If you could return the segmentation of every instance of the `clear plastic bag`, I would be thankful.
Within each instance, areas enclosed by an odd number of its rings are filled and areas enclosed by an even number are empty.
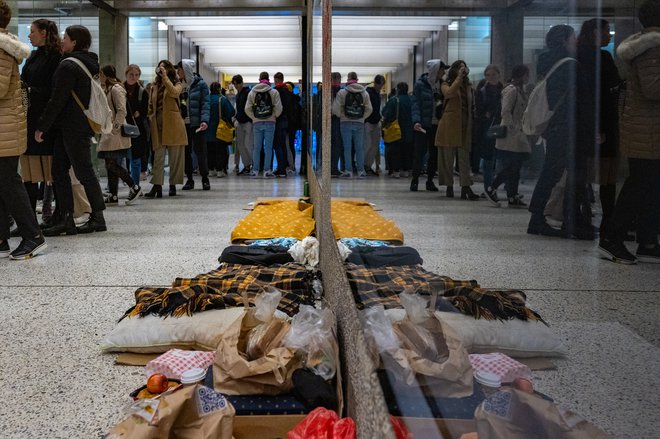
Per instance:
[[[252,361],[264,356],[273,349],[281,346],[284,338],[290,329],[290,325],[288,321],[275,317],[278,305],[283,294],[275,288],[270,287],[264,292],[259,294],[255,299],[255,318],[265,323],[260,324],[252,329],[247,336],[247,340],[246,353],[249,360]]]
[[[448,350],[439,324],[431,315],[428,311],[426,299],[416,294],[405,292],[400,295],[401,302],[406,310],[407,318],[393,325],[396,333],[404,348],[415,352],[423,358],[436,362],[440,362],[446,359],[448,355]]]
[[[391,321],[385,313],[384,307],[380,305],[365,309],[360,313],[360,317],[364,333],[368,343],[372,344],[378,353],[381,353],[398,349],[400,345],[397,337],[393,330]]]
[[[424,298],[409,290],[407,290],[399,295],[401,303],[405,309],[408,319],[415,324],[425,322],[429,317],[429,313],[427,308],[428,304]]]
[[[316,374],[327,380],[332,379],[336,372],[337,345],[334,314],[328,309],[320,310],[308,305],[301,305],[298,314],[293,317],[290,330],[284,340],[284,346],[304,351],[307,355],[306,366]]]

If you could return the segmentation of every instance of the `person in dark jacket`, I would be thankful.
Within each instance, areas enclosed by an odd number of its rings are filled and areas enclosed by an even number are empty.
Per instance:
[[[475,106],[474,129],[471,161],[473,173],[478,173],[480,161],[483,160],[483,169],[484,189],[487,189],[493,181],[495,146],[496,139],[487,139],[486,134],[491,126],[499,125],[501,118],[501,111],[502,91],[504,87],[500,79],[500,71],[497,66],[491,64],[486,67],[484,71],[484,79],[478,85],[475,94]]]
[[[274,73],[274,82],[275,88],[279,94],[283,109],[281,114],[276,120],[275,132],[273,144],[277,161],[277,167],[275,171],[275,176],[287,178],[287,170],[290,166],[288,159],[288,151],[287,138],[289,130],[289,121],[293,122],[295,115],[293,106],[294,104],[293,95],[284,81],[284,75],[280,72]]]
[[[91,45],[91,35],[88,29],[77,24],[66,28],[62,42],[62,50],[65,57],[58,66],[53,77],[53,89],[52,94],[37,125],[34,138],[40,144],[48,134],[55,134],[54,152],[52,170],[57,199],[59,216],[53,221],[52,226],[43,230],[45,236],[69,235],[105,231],[107,228],[103,214],[105,207],[102,191],[91,161],[90,142],[93,132],[81,108],[73,97],[74,92],[85,108],[89,106],[91,90],[90,79],[85,71],[76,63],[66,58],[73,57],[81,61],[93,76],[99,73],[98,55],[88,50]],[[83,187],[92,210],[88,221],[77,229],[73,217],[73,196],[69,171],[71,166]]]
[[[192,152],[196,155],[199,172],[202,178],[202,190],[210,190],[207,156],[206,133],[203,132],[208,129],[210,102],[210,96],[209,87],[200,75],[195,72],[195,61],[188,59],[184,59],[176,66],[179,78],[186,86],[182,100],[187,101],[187,117],[184,116],[189,144],[186,148],[185,169],[187,180],[181,190],[190,190],[194,189]]]
[[[57,25],[52,21],[44,19],[38,19],[31,24],[29,37],[33,46],[37,48],[26,61],[21,74],[21,79],[28,88],[29,104],[27,118],[28,129],[27,142],[27,150],[20,158],[21,175],[28,193],[33,211],[35,211],[39,191],[38,184],[43,181],[46,185],[51,185],[52,181],[51,174],[54,136],[50,135],[44,137],[44,142],[38,144],[34,137],[38,122],[51,95],[53,75],[61,59],[61,44]],[[48,220],[47,204],[45,201],[43,215],[44,221]]]
[[[399,82],[396,87],[396,97],[390,98],[383,111],[384,126],[385,126],[397,119],[401,130],[401,139],[388,145],[389,166],[392,178],[400,178],[400,173],[410,167],[410,164],[406,162],[407,154],[405,153],[413,148],[412,102],[408,92],[408,84],[404,82]]]
[[[551,236],[576,237],[583,239],[594,239],[590,224],[579,223],[587,218],[579,212],[586,193],[586,186],[578,181],[586,169],[586,156],[576,149],[578,134],[578,83],[580,76],[578,63],[574,59],[576,52],[576,37],[572,27],[565,25],[558,25],[551,28],[546,36],[547,50],[540,55],[536,73],[542,76],[546,75],[556,63],[566,58],[572,58],[560,66],[547,80],[546,86],[548,106],[556,110],[542,136],[546,141],[546,153],[543,167],[532,196],[529,208],[531,215],[527,233]],[[567,181],[564,194],[563,211],[564,220],[561,230],[553,229],[545,220],[544,211],[553,188],[561,178],[565,170],[567,174]]]
[[[235,75],[232,79],[232,83],[237,91],[235,106],[236,108],[236,114],[234,118],[234,122],[237,147],[237,156],[243,163],[243,168],[237,175],[249,175],[251,171],[252,165],[253,137],[252,120],[245,112],[245,107],[250,90],[250,87],[244,85],[242,75]],[[237,161],[236,165],[237,169],[239,165]]]
[[[439,188],[432,182],[437,171],[438,151],[434,144],[438,123],[442,110],[442,96],[438,89],[448,67],[441,59],[428,60],[426,65],[427,71],[415,83],[412,96],[412,118],[414,133],[414,151],[410,191],[418,191],[418,180],[424,166],[424,157],[428,155],[428,159],[426,167],[427,173],[426,190],[436,192]]]
[[[293,93],[295,86],[292,82],[288,81],[286,83],[292,93],[293,101],[292,113],[292,118],[289,122],[288,142],[289,144],[289,168],[288,172],[294,174],[296,170],[295,166],[296,156],[295,141],[297,136],[297,132],[302,128],[302,115],[303,111],[302,106],[302,101],[300,93]]]
[[[380,169],[380,150],[381,128],[381,101],[380,94],[385,83],[385,79],[381,74],[374,77],[373,85],[366,88],[370,98],[373,111],[369,117],[365,119],[364,160],[365,170],[368,174],[378,176]]]
[[[229,147],[230,143],[216,138],[216,132],[221,119],[231,124],[232,119],[236,113],[228,98],[221,93],[221,85],[217,82],[213,82],[210,87],[210,112],[209,127],[206,131],[206,136],[208,152],[208,164],[211,172],[215,171],[218,178],[222,178],[227,177],[229,156]]]
[[[148,156],[150,152],[149,137],[150,131],[147,118],[149,99],[149,95],[145,88],[140,80],[141,74],[141,70],[139,66],[132,64],[126,68],[125,72],[126,80],[123,84],[127,94],[127,105],[129,112],[126,119],[128,123],[137,125],[140,131],[140,135],[136,138],[133,138],[131,144],[131,168],[130,170],[132,178],[138,185],[142,175],[147,171]]]

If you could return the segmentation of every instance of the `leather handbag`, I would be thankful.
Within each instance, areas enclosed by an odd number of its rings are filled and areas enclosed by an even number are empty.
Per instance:
[[[397,102],[396,113],[396,118],[390,123],[383,127],[383,141],[386,143],[392,143],[398,141],[402,139],[402,135],[400,126],[398,121],[399,109],[399,101],[396,97]]]
[[[218,126],[216,132],[216,138],[222,141],[227,143],[231,143],[233,139],[235,129],[233,125],[224,119],[222,117],[222,102],[223,96],[220,96],[219,103],[219,121]]]
[[[486,138],[491,140],[498,139],[507,138],[507,127],[504,125],[494,125],[495,118],[493,121],[487,131],[485,135]]]
[[[127,98],[126,103],[127,107],[133,123],[132,124],[126,123],[121,126],[121,136],[123,137],[136,138],[140,136],[140,130],[136,122],[131,108],[130,103]]]

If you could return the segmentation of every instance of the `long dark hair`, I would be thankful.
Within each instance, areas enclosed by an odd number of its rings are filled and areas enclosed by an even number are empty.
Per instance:
[[[467,69],[467,64],[462,60],[456,60],[451,66],[447,74],[446,82],[451,85],[457,78],[459,74],[459,72],[461,65],[465,65]],[[466,76],[465,80],[465,84],[468,85],[470,84],[469,80]]]
[[[555,25],[550,29],[546,35],[545,39],[546,45],[549,49],[559,49],[563,48],[571,36],[575,34],[574,30],[571,26],[567,25]]]
[[[50,20],[44,19],[39,19],[32,22],[32,25],[36,26],[40,31],[46,31],[45,49],[50,52],[57,53],[61,53],[61,40],[59,34],[58,28],[56,23]]]
[[[582,25],[577,41],[578,47],[600,47],[600,34],[597,36],[595,35],[596,31],[601,31],[609,26],[609,21],[602,19],[595,18],[585,21]]]
[[[92,39],[91,35],[89,31],[86,27],[79,25],[73,25],[66,28],[65,32],[69,37],[73,41],[75,41],[75,51],[87,51],[91,47]]]
[[[221,94],[221,90],[222,88],[220,83],[218,82],[212,82],[209,88],[210,88],[210,94],[213,95],[219,95]]]
[[[105,76],[106,80],[104,85],[107,87],[111,87],[116,84],[120,84],[122,83],[118,80],[115,67],[111,65],[104,65],[100,70],[103,74]]]
[[[179,82],[174,65],[168,60],[162,60],[158,62],[157,66],[163,65],[165,67],[167,76],[173,84],[177,84]],[[158,84],[162,84],[162,77],[158,74],[155,81]]]

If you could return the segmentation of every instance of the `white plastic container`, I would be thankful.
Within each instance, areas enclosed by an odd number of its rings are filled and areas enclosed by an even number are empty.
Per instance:
[[[501,387],[501,382],[499,376],[495,374],[488,372],[481,371],[477,371],[474,376],[475,380],[480,384],[484,394],[486,398],[497,392]]]
[[[203,384],[206,376],[206,370],[201,368],[194,368],[186,371],[181,375],[181,383],[184,385],[188,385]]]

